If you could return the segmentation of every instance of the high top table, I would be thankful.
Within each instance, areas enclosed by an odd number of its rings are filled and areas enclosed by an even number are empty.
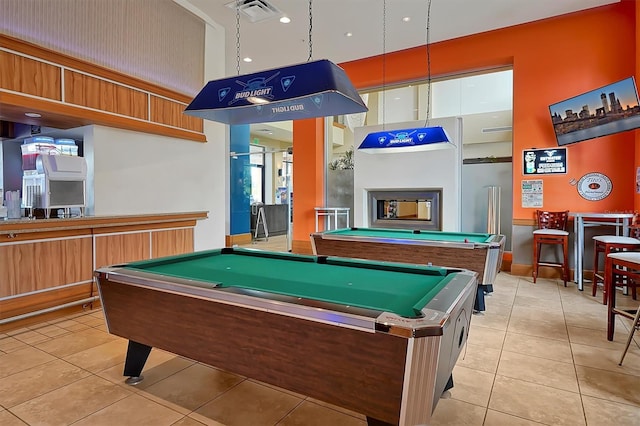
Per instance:
[[[583,291],[583,273],[585,238],[584,232],[586,227],[605,226],[616,226],[616,235],[621,236],[629,236],[629,227],[634,214],[632,213],[596,213],[570,212],[569,215],[574,218],[574,232],[575,236],[574,241],[574,282],[576,282],[579,290]]]
[[[338,229],[338,219],[340,216],[345,217],[345,228],[349,227],[350,218],[349,220],[350,208],[348,207],[315,207],[315,220],[316,232],[320,231],[319,230],[319,219],[322,217],[329,217],[328,225],[327,229],[331,229],[331,218],[333,218],[334,225],[333,229]]]

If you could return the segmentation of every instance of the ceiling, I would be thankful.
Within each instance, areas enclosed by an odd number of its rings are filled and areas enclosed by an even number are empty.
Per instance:
[[[235,75],[239,64],[241,75],[308,61],[310,52],[309,37],[310,21],[308,0],[240,0],[178,0],[173,0],[217,28],[224,28],[226,36],[227,75]],[[427,13],[429,0],[316,0],[311,2],[311,59],[329,59],[336,64],[427,44]],[[431,0],[428,36],[431,43],[520,24],[618,2],[620,0]],[[252,136],[292,142],[290,126],[268,124],[251,125]],[[500,133],[485,134],[481,132],[487,121],[483,114],[465,116],[467,122],[477,122],[478,131],[474,132],[465,125],[465,134],[470,135],[477,142],[491,142],[504,135]],[[292,21],[285,25],[278,20],[284,15]],[[504,125],[509,126],[512,120],[509,114]],[[240,4],[241,13],[236,13],[236,4]],[[246,57],[253,59],[249,63],[242,61]],[[493,97],[499,91],[492,89]],[[262,20],[250,22],[256,17]],[[238,52],[237,35],[240,39]],[[237,27],[238,16],[241,23]]]
[[[427,7],[429,0],[316,0],[312,3],[312,59],[327,59],[339,63],[422,45],[427,42]],[[432,0],[429,24],[429,39],[430,43],[541,19],[617,2],[621,0]],[[240,15],[240,58],[251,57],[252,63],[240,62],[240,72],[244,74],[307,61],[309,57],[309,0],[239,0],[251,15],[257,8],[273,6],[277,11],[267,20],[251,23],[244,13]],[[173,0],[213,26],[226,31],[227,75],[237,73],[236,16],[236,0]],[[45,123],[38,119],[25,119],[23,110],[12,111],[2,105],[2,119],[65,129],[70,128],[69,117],[55,116]],[[285,126],[266,128],[260,125],[263,134],[256,135],[291,142],[291,131]],[[281,24],[278,19],[285,15],[292,20],[289,24]],[[403,22],[402,17],[410,17],[409,22]],[[351,38],[344,35],[348,32],[352,33]],[[85,126],[92,123],[80,122]],[[72,120],[77,127],[78,121]]]
[[[335,64],[427,44],[427,0],[314,0],[312,4],[311,23],[312,59],[330,59]],[[307,61],[309,57],[309,0],[239,0],[244,11],[240,16],[240,58],[251,57],[252,63],[240,62],[240,75]],[[429,24],[429,39],[431,43],[524,23],[618,2],[621,0],[432,0]],[[227,75],[237,74],[236,0],[173,0],[213,25],[226,28]],[[270,16],[262,12],[269,5],[278,10],[265,20],[253,23],[246,16]],[[278,22],[281,15],[291,18],[289,25]],[[402,21],[405,16],[411,19],[407,22]]]

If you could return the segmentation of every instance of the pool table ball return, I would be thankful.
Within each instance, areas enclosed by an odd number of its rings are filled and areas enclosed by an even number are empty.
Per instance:
[[[108,331],[129,340],[124,370],[128,383],[134,383],[142,379],[142,370],[152,347],[159,348],[219,368],[334,404],[366,415],[369,424],[419,425],[428,424],[467,337],[477,285],[476,273],[456,269],[328,257],[266,252],[258,250],[225,248],[98,269],[95,273]]]
[[[479,289],[474,307],[476,311],[485,311],[484,293],[492,293],[495,279],[500,270],[505,244],[505,236],[499,234],[452,232],[420,230],[372,228],[358,228],[354,227],[314,233],[310,236],[314,255],[323,255],[365,259],[370,260],[432,265],[467,269],[478,273],[478,281]]]

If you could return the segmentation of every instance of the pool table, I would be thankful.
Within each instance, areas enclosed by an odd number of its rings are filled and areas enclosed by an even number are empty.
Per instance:
[[[272,252],[248,249],[225,248],[102,268],[95,272],[107,326],[110,333],[129,339],[124,371],[129,383],[139,382],[147,357],[154,346],[216,367],[337,405],[366,415],[370,424],[427,425],[467,337],[477,283],[476,273],[456,269]]]
[[[372,260],[435,265],[467,269],[477,272],[479,288],[475,305],[475,311],[485,311],[484,294],[493,292],[493,284],[500,269],[504,250],[505,236],[497,234],[479,233],[447,232],[440,231],[374,228],[358,228],[354,227],[315,233],[311,234],[313,253],[317,255],[339,256]]]

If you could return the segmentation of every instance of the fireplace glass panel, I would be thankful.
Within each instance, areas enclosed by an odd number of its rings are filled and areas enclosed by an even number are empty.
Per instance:
[[[383,210],[379,211],[378,219],[416,220],[432,221],[432,215],[431,211],[432,205],[432,200],[428,199],[420,199],[416,200],[379,200],[378,203],[381,204],[378,208]]]
[[[440,212],[440,204],[441,190],[401,190],[397,191],[369,191],[369,208],[371,216],[371,227],[402,228],[420,229],[441,230]]]

